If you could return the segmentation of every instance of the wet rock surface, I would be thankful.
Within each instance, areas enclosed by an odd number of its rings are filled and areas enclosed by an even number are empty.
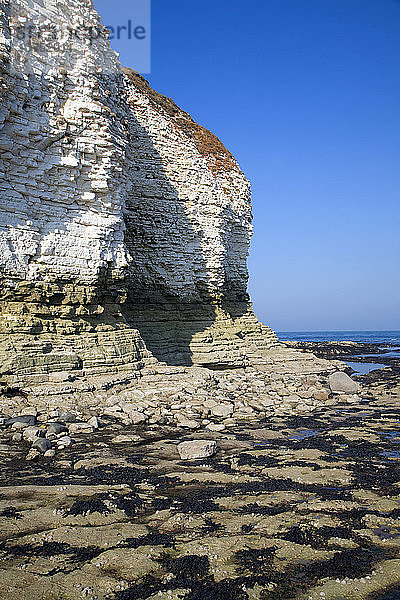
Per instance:
[[[395,599],[400,585],[400,388],[381,384],[364,389],[361,397],[338,395],[332,403],[296,414],[273,414],[240,423],[224,418],[224,431],[196,430],[147,422],[126,425],[113,416],[99,418],[102,427],[89,433],[75,432],[74,442],[50,459],[39,452],[33,461],[25,461],[27,442],[10,442],[11,426],[1,428],[0,449],[3,467],[0,474],[0,584],[3,598],[11,600],[65,600],[81,598],[116,600],[146,599],[223,600],[343,599],[356,600]],[[219,452],[208,458],[187,461],[180,458],[177,447],[181,442],[215,441]]]

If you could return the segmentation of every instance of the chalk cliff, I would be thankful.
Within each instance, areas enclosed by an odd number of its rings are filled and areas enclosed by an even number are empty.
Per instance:
[[[299,354],[282,347],[274,333],[256,320],[247,296],[247,257],[252,227],[249,184],[232,155],[214,135],[197,124],[171,100],[155,92],[143,78],[129,69],[121,69],[98,16],[89,0],[1,1],[0,74],[0,316],[0,377],[7,383],[25,385],[101,379],[106,386],[127,376],[131,379],[160,362],[172,365],[203,365],[214,369],[288,361],[295,370]],[[309,356],[307,369],[317,371],[323,365]]]

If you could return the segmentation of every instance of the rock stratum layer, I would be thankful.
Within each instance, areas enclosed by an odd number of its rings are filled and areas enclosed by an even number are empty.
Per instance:
[[[89,0],[1,1],[0,46],[0,178],[0,316],[0,373],[3,383],[25,385],[60,385],[71,389],[93,389],[101,380],[103,388],[138,377],[164,362],[170,365],[199,365],[215,369],[262,365],[269,368],[290,364],[292,370],[315,372],[330,368],[328,363],[283,347],[270,329],[257,321],[247,296],[247,259],[251,229],[250,186],[235,160],[214,135],[196,123],[170,99],[156,93],[142,77],[128,69],[121,69],[99,18]]]

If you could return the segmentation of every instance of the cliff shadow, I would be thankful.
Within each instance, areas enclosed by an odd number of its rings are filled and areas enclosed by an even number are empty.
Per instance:
[[[221,308],[229,313],[230,304],[234,303],[235,317],[246,313],[248,297],[246,291],[229,289],[230,269],[226,256],[219,258],[217,277],[226,284],[218,287],[215,282],[216,273],[209,250],[205,222],[208,216],[200,212],[214,207],[204,207],[204,200],[200,201],[200,192],[189,178],[194,165],[186,164],[180,156],[184,151],[174,137],[174,124],[167,135],[162,129],[157,144],[162,150],[163,156],[148,131],[154,131],[154,123],[142,125],[131,111],[130,140],[125,169],[128,176],[128,188],[125,216],[125,243],[132,260],[126,276],[127,299],[122,308],[124,316],[131,327],[138,329],[149,351],[159,360],[171,365],[192,365],[196,346],[196,364],[218,365],[219,359],[207,357],[207,350],[201,358],[202,348],[212,350],[214,343],[213,327]],[[226,255],[229,246],[224,238],[230,232],[218,231]],[[168,159],[167,143],[176,144],[172,152],[177,161]],[[222,229],[227,218],[226,209],[222,209],[218,219]],[[229,213],[229,222],[234,220]],[[186,183],[187,193],[183,192]]]

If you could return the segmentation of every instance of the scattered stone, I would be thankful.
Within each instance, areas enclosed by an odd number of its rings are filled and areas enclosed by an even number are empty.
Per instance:
[[[66,410],[61,410],[59,414],[59,418],[61,422],[62,421],[66,423],[74,423],[76,420],[76,414],[70,411]]]
[[[184,416],[179,416],[178,419],[178,425],[185,428],[192,429],[197,429],[201,426],[199,422],[193,419],[190,419]]]
[[[328,391],[324,390],[322,390],[315,392],[313,395],[314,399],[321,402],[324,402],[329,399],[329,395]]]
[[[35,448],[31,448],[27,454],[25,458],[27,461],[31,461],[34,460],[40,456],[40,452],[36,449]]]
[[[124,443],[128,443],[137,445],[138,444],[144,440],[139,436],[132,434],[121,434],[111,439],[111,443],[115,444]]]
[[[354,394],[358,392],[359,388],[359,384],[353,380],[345,373],[341,371],[339,371],[330,375],[328,379],[329,384],[330,388],[333,393],[341,393]]]
[[[56,443],[57,443],[57,445],[60,449],[63,448],[70,446],[73,442],[73,439],[69,436],[63,436],[58,439]]]
[[[24,430],[22,435],[25,440],[33,442],[38,438],[44,437],[44,430],[36,426],[29,426],[24,429]]]
[[[181,459],[188,460],[206,458],[212,456],[216,453],[217,449],[217,445],[215,441],[211,440],[194,440],[180,443],[177,447]]]
[[[12,437],[12,441],[17,442],[21,442],[23,438],[23,437],[22,433],[18,432],[16,433],[14,433]]]
[[[32,447],[32,449],[34,449],[44,453],[48,450],[51,449],[52,443],[51,445],[51,441],[46,438],[38,438],[33,442]]]
[[[118,404],[117,404],[107,407],[103,410],[103,414],[109,416],[114,416],[114,417],[118,416],[118,412],[120,415],[122,412],[121,406]]]
[[[50,449],[46,451],[45,450],[44,457],[49,458],[50,458],[54,457],[56,453],[55,449]]]
[[[233,414],[234,408],[233,404],[229,403],[223,403],[218,405],[211,408],[211,411],[212,415],[220,417],[228,417]]]
[[[36,417],[32,415],[20,415],[7,420],[5,425],[11,426],[14,428],[24,427],[29,426],[35,425],[36,419]]]
[[[71,423],[68,428],[70,433],[76,434],[83,433],[93,433],[94,429],[93,426],[88,423],[84,422],[77,422],[75,423]]]
[[[95,430],[99,428],[99,422],[97,417],[95,415],[88,420],[88,424],[92,426]]]
[[[30,407],[30,406],[22,409],[20,412],[21,415],[27,415],[37,417],[38,413],[38,410],[34,407]]]
[[[132,424],[136,425],[145,421],[149,418],[144,414],[136,409],[134,405],[129,405],[124,403],[123,406],[123,412],[128,415],[129,419],[132,423]]]
[[[226,429],[226,425],[222,423],[209,423],[205,428],[206,430],[215,431],[222,431]]]
[[[64,425],[60,423],[56,422],[52,422],[47,424],[47,436],[52,435],[57,435],[63,432],[67,431],[67,427]]]

